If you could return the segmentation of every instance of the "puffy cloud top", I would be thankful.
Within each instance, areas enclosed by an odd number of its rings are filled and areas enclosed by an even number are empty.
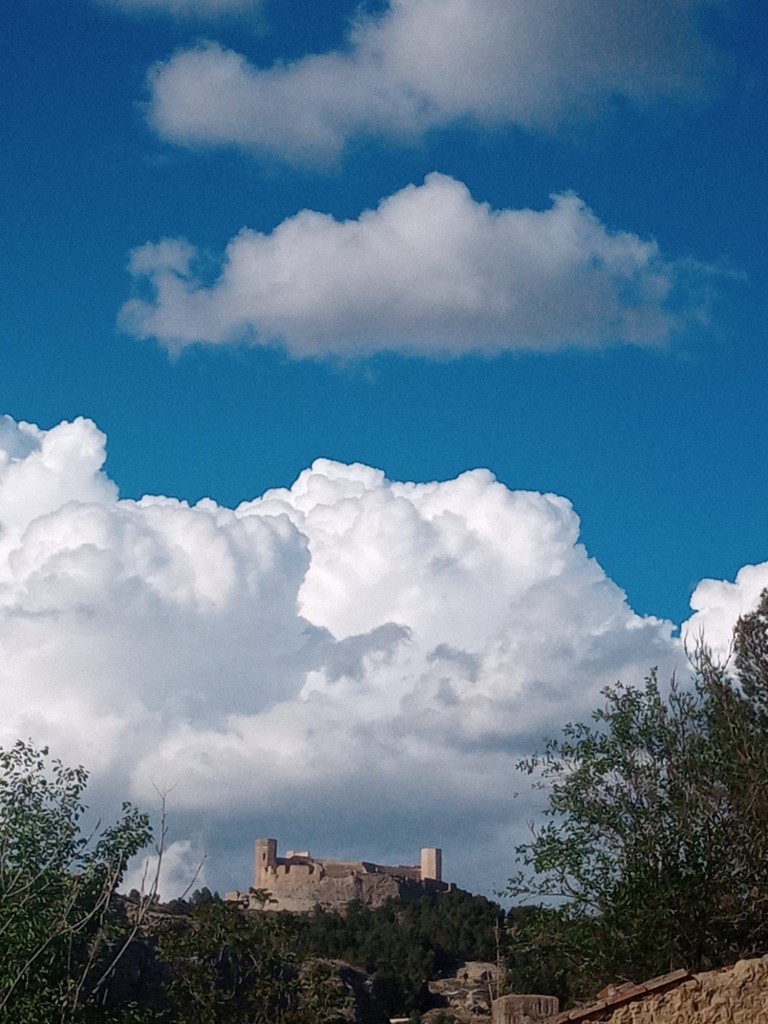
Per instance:
[[[151,297],[128,301],[122,312],[122,326],[141,337],[156,337],[175,350],[193,342],[283,344],[294,357],[353,357],[388,350],[433,356],[512,350],[549,351],[569,346],[591,348],[614,344],[660,344],[702,310],[696,284],[706,271],[682,266],[661,256],[656,243],[627,232],[609,230],[575,194],[555,196],[549,210],[497,209],[475,201],[464,184],[435,172],[420,186],[408,186],[353,220],[339,222],[327,215],[307,210],[285,220],[268,235],[245,229],[230,242],[216,282],[206,286],[196,275],[197,251],[183,240],[165,240],[134,251],[130,270],[139,284],[150,284]]]
[[[713,652],[722,662],[730,658],[733,626],[739,618],[755,608],[764,589],[768,588],[768,562],[755,565],[746,565],[739,570],[734,581],[706,579],[697,584],[690,601],[694,614],[685,625],[684,634],[690,647],[702,636]]]
[[[237,144],[260,149],[297,162],[336,158],[349,138],[364,133],[407,139],[460,118],[490,124],[514,123],[530,128],[552,128],[568,117],[605,108],[617,94],[641,103],[663,96],[697,96],[712,67],[712,57],[697,30],[697,14],[707,3],[697,0],[528,0],[392,0],[382,16],[358,18],[351,29],[347,48],[264,69],[251,65],[245,57],[214,43],[180,52],[151,70],[150,122],[163,137],[184,144]]]
[[[511,491],[482,469],[447,482],[397,484],[373,468],[318,460],[289,488],[274,490],[231,511],[207,499],[194,506],[164,496],[122,501],[103,472],[104,436],[83,419],[45,431],[5,419],[0,426],[0,687],[4,712],[0,741],[22,736],[49,743],[63,759],[86,763],[96,772],[98,800],[131,795],[146,806],[156,802],[156,788],[167,790],[174,832],[183,839],[168,862],[177,874],[191,861],[190,840],[209,851],[209,882],[222,888],[248,884],[253,837],[262,833],[324,853],[400,860],[427,844],[444,846],[448,872],[464,885],[490,890],[510,872],[510,843],[521,835],[528,800],[514,801],[516,758],[569,719],[589,714],[602,687],[617,680],[637,681],[655,664],[665,674],[682,661],[669,623],[638,615],[579,542],[579,522],[568,500],[554,495]],[[703,584],[696,600],[701,615],[710,594]]]

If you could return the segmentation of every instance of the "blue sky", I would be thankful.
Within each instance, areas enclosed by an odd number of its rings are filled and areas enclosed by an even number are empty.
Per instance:
[[[741,567],[768,559],[768,419],[765,415],[766,347],[766,9],[756,2],[556,0],[404,0],[363,5],[347,0],[25,0],[0,12],[0,222],[4,231],[0,299],[0,413],[49,431],[62,421],[86,416],[108,437],[106,472],[124,499],[154,494],[195,503],[204,496],[229,509],[292,482],[317,458],[374,467],[395,481],[447,481],[470,469],[487,468],[511,491],[551,492],[569,499],[581,520],[581,541],[638,615],[684,623],[692,593],[702,579],[733,580]],[[346,629],[310,618],[341,641]]]

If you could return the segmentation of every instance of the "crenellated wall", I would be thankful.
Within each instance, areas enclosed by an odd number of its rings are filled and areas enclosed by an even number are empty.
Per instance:
[[[359,900],[367,905],[376,906],[391,898],[413,899],[425,891],[446,891],[455,887],[442,882],[442,851],[437,848],[422,848],[419,865],[383,865],[373,862],[313,858],[308,851],[287,850],[284,856],[278,856],[277,840],[270,838],[259,838],[255,843],[254,889],[258,894],[228,893],[226,899],[253,906],[259,905],[260,893],[268,892],[270,896],[269,908],[298,911],[310,910],[317,905],[333,908],[345,905],[352,900]]]

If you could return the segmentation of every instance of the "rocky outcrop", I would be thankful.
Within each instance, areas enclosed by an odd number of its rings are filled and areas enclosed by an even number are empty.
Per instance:
[[[389,1024],[389,1017],[375,998],[372,978],[363,971],[343,961],[320,959],[315,959],[306,962],[301,969],[303,973],[320,972],[321,977],[334,983],[338,994],[342,996],[336,1009],[332,1013],[327,1007],[323,1007],[322,1018],[325,1024]]]
[[[490,1019],[492,1002],[503,987],[503,970],[490,962],[471,961],[464,964],[450,977],[429,981],[429,990],[435,1001],[441,1007],[449,1010],[451,1015],[460,1022],[476,1022]]]
[[[449,891],[452,887],[445,883],[428,881],[423,882],[381,873],[351,872],[340,877],[324,874],[310,877],[290,885],[277,885],[263,893],[227,893],[225,899],[249,909],[306,913],[317,907],[329,910],[343,911],[350,902],[355,901],[372,908],[381,906],[390,900],[405,901],[417,901],[425,892],[440,891]]]

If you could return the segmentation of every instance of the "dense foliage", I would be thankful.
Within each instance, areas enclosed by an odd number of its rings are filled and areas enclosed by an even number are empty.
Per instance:
[[[0,750],[0,1018],[18,1024],[237,1024],[320,1024],[340,1018],[350,996],[328,965],[299,961],[297,924],[282,915],[242,913],[203,888],[188,901],[175,901],[172,909],[159,905],[154,892],[133,892],[126,901],[115,895],[129,859],[151,841],[148,818],[126,803],[120,820],[110,828],[88,834],[81,829],[86,809],[83,800],[88,774],[82,767],[71,768],[20,741],[9,750]]]
[[[351,994],[330,960],[344,960],[373,974],[375,994],[393,1014],[405,1015],[426,1007],[426,980],[452,970],[464,959],[496,957],[500,910],[484,898],[456,892],[374,909],[353,902],[344,915],[318,909],[310,915],[241,912],[205,888],[163,907],[151,892],[118,899],[115,894],[128,860],[151,840],[148,818],[126,804],[118,824],[89,836],[82,831],[87,771],[69,767],[21,742],[0,754],[0,1015],[18,1024],[224,1024],[321,1024],[344,1018]]]
[[[164,971],[162,990],[168,999],[151,999],[156,1024],[234,1024],[241,1021],[250,1024],[320,1024],[341,1019],[351,996],[336,962],[343,961],[373,976],[373,1000],[391,1016],[414,1016],[431,1006],[427,981],[453,972],[465,959],[495,960],[499,954],[498,941],[503,935],[504,913],[494,902],[460,891],[423,897],[413,903],[392,902],[374,909],[353,901],[343,913],[317,908],[309,914],[242,911],[203,889],[189,899],[158,906],[150,928],[156,943],[156,962]]]
[[[707,968],[768,951],[768,597],[765,592],[757,609],[739,620],[734,633],[732,668],[714,663],[703,644],[693,653],[691,683],[662,688],[653,674],[642,687],[613,686],[589,723],[570,724],[522,767],[548,795],[545,821],[517,851],[519,871],[509,884],[508,895],[527,904],[504,915],[493,902],[458,891],[372,909],[352,902],[343,914],[319,909],[308,915],[240,911],[205,889],[163,908],[146,894],[127,901],[115,898],[126,862],[152,838],[147,818],[126,803],[119,823],[89,836],[83,830],[86,771],[67,767],[22,742],[0,753],[0,1018],[20,1024],[329,1024],[345,1019],[352,996],[333,961],[344,960],[373,975],[375,995],[392,1017],[417,1014],[429,1007],[427,980],[452,973],[464,959],[497,960],[506,935],[511,985],[518,990],[553,992],[566,1000],[590,995],[606,981],[638,980],[679,967]]]
[[[390,903],[374,909],[352,902],[344,915],[319,908],[299,921],[301,946],[305,953],[346,960],[373,975],[375,994],[391,1016],[404,1016],[426,1009],[430,1004],[426,984],[429,979],[452,973],[464,960],[495,960],[497,955],[496,937],[504,914],[497,905],[483,897],[458,890],[442,894],[426,894],[413,903]]]
[[[296,922],[291,915],[243,912],[235,906],[211,899],[193,903],[187,915],[174,917],[157,929],[159,961],[169,969],[166,989],[171,1007],[158,1020],[188,1024],[317,1024],[338,1019],[349,1001],[349,995],[326,963],[303,962],[298,954]]]
[[[9,750],[0,750],[0,1012],[0,1017],[19,1024],[49,1024],[53,1021],[88,1020],[112,960],[119,952],[118,933],[127,931],[115,911],[112,896],[129,859],[149,842],[151,835],[147,818],[125,803],[120,822],[96,835],[85,835],[81,830],[87,774],[83,767],[67,768],[59,761],[49,759],[47,748],[39,751],[19,741]]]
[[[511,964],[514,982],[524,987],[554,991],[562,997],[588,995],[605,982],[647,977],[681,967],[703,969],[768,951],[768,594],[764,594],[757,610],[739,620],[734,633],[734,672],[714,662],[702,644],[691,657],[695,676],[686,688],[673,681],[664,693],[653,674],[641,688],[618,686],[605,691],[605,705],[593,714],[591,723],[570,724],[522,767],[547,791],[546,819],[530,841],[517,849],[520,869],[507,890],[516,900],[542,899],[519,918],[513,933]]]

